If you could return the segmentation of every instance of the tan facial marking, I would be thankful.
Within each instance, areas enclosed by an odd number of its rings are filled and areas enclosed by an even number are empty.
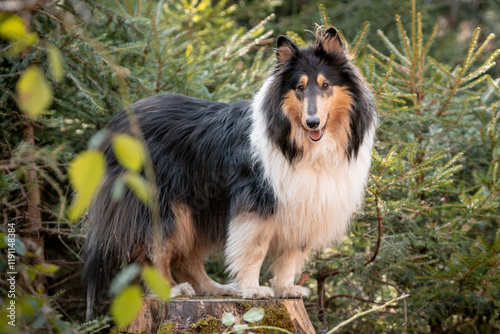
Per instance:
[[[317,78],[317,83],[319,85],[317,86],[321,88],[323,83],[327,82],[328,84],[328,82],[325,77],[321,74],[319,74]]]
[[[352,103],[352,98],[346,87],[335,86],[333,89],[333,95],[324,98],[325,101],[328,101],[328,110],[329,118],[325,132],[329,132],[333,136],[335,141],[343,148],[347,148],[350,131],[350,120],[349,115]]]
[[[291,121],[296,120],[300,121],[302,115],[303,103],[303,102],[298,99],[295,92],[294,91],[290,91],[285,95],[283,103],[283,111],[287,114]]]
[[[321,119],[320,128],[326,127],[324,132],[332,136],[337,144],[343,148],[347,148],[350,129],[350,124],[349,113],[351,108],[352,98],[346,87],[336,86],[332,86],[323,75],[319,74],[315,83],[320,91],[322,86],[325,82],[329,84],[328,90],[321,94],[316,94],[316,106],[317,108],[316,115]],[[292,128],[291,130],[292,136],[299,144],[303,144],[307,141],[306,120],[309,115],[307,113],[307,99],[300,100],[297,96],[296,91],[291,90],[285,95],[283,105],[283,111],[290,119]],[[303,75],[299,84],[306,87],[307,81],[307,77]]]
[[[316,115],[320,118],[320,124],[319,128],[323,128],[325,125],[329,116],[330,105],[332,101],[331,102],[331,98],[322,96],[319,93],[316,97],[316,101],[317,111]]]
[[[302,75],[299,82],[296,87],[298,90],[299,86],[303,86],[304,90],[304,93],[307,87],[308,81],[308,80],[307,76],[303,75]]]
[[[292,122],[292,128],[294,121],[300,122],[302,115],[303,111],[306,110],[306,103],[303,99],[299,99],[297,95],[297,91],[291,90],[285,95],[283,105],[283,110],[289,117]],[[296,87],[303,86],[305,91],[307,84],[308,80],[307,76],[302,75],[299,82]]]
[[[305,138],[305,132],[301,124],[302,112],[304,109],[304,105],[303,101],[299,100],[296,95],[295,91],[290,90],[285,96],[283,104],[283,110],[285,114],[289,117],[291,125],[291,133],[296,142],[301,146],[303,145],[301,138]]]
[[[331,96],[332,88],[329,83],[323,75],[319,74],[316,79],[318,93],[315,97],[316,101],[316,114],[320,119],[320,129],[324,127],[327,121],[328,117],[329,109],[329,104],[332,102],[327,98],[331,98]],[[301,120],[304,127],[307,128],[306,121],[309,116],[307,112],[307,104],[308,102],[306,98],[304,105],[304,109],[302,113],[302,118]],[[322,87],[323,83],[328,83],[329,87],[325,91]]]

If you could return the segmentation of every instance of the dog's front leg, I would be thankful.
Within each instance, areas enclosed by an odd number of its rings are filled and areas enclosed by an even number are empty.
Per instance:
[[[273,226],[255,214],[247,214],[236,217],[230,224],[228,232],[228,238],[225,250],[227,269],[233,279],[240,296],[244,298],[251,298],[256,299],[273,297],[273,289],[259,285],[259,277],[260,269],[268,251],[269,244],[274,234]]]
[[[307,288],[302,286],[294,285],[294,279],[301,271],[304,263],[310,251],[307,249],[292,249],[283,251],[273,264],[271,268],[275,275],[273,279],[271,279],[271,285],[276,296],[277,297],[290,298],[298,298],[308,296],[311,291]]]

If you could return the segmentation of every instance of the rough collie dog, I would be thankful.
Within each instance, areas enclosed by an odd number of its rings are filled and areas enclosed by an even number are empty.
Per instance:
[[[129,191],[121,201],[113,201],[111,189],[114,181],[123,171],[113,154],[109,142],[102,147],[107,159],[107,178],[89,212],[90,223],[87,240],[83,282],[86,287],[89,317],[115,274],[129,263],[152,264],[172,283],[171,297],[182,295],[216,295],[235,294],[244,298],[297,297],[307,296],[309,292],[306,287],[294,285],[294,280],[311,251],[323,248],[341,240],[354,213],[362,201],[365,183],[370,166],[371,154],[376,121],[376,113],[370,89],[350,58],[335,28],[331,27],[317,33],[317,42],[312,46],[300,48],[283,35],[278,38],[276,51],[277,61],[276,66],[252,101],[240,101],[230,104],[204,100],[173,94],[162,94],[138,101],[133,107],[148,147],[157,182],[161,221],[161,246],[154,242],[150,210]],[[204,270],[204,261],[209,252],[224,248],[226,265],[232,281],[229,285],[218,284],[208,277]],[[126,113],[121,113],[108,126],[113,134],[131,131]],[[259,272],[265,258],[272,262],[271,269],[274,275],[269,287],[259,285]]]

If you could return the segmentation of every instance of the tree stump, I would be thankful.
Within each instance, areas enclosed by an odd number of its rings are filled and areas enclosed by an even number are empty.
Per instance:
[[[247,324],[251,326],[271,326],[285,329],[292,333],[303,334],[310,334],[315,332],[306,312],[302,299],[277,299],[255,300],[224,298],[207,298],[192,299],[173,299],[167,302],[151,298],[144,298],[141,313],[131,325],[127,328],[126,333],[136,333],[161,334],[180,333],[184,334],[193,333],[210,334],[223,332],[226,328],[222,323],[221,319],[226,312],[232,313],[235,317],[238,324],[245,324],[243,314],[252,308],[264,308],[265,316],[261,321]],[[250,329],[255,333],[284,333],[280,331],[268,329]]]

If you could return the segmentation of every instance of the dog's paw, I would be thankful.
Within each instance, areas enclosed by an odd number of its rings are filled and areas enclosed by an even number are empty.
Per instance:
[[[234,284],[226,284],[224,285],[219,285],[218,288],[218,292],[217,294],[223,295],[236,296],[239,294],[239,290],[237,286]]]
[[[273,290],[276,297],[287,298],[298,298],[305,297],[309,296],[310,292],[309,288],[297,285],[290,285],[292,286],[274,287],[273,286]]]
[[[184,282],[186,283],[179,284],[171,288],[170,293],[170,297],[173,298],[182,296],[186,297],[190,297],[195,295],[195,292],[193,288],[190,283]]]
[[[219,295],[228,296],[235,296],[239,295],[239,290],[236,284],[232,283],[223,285],[224,284],[215,283],[215,282],[209,286],[205,286],[205,289],[201,290],[202,291],[197,291],[199,294],[207,296],[215,296]]]
[[[259,287],[254,287],[244,288],[240,289],[238,294],[243,298],[248,299],[262,299],[274,297],[274,293],[272,289],[268,287],[262,286],[257,286]]]

